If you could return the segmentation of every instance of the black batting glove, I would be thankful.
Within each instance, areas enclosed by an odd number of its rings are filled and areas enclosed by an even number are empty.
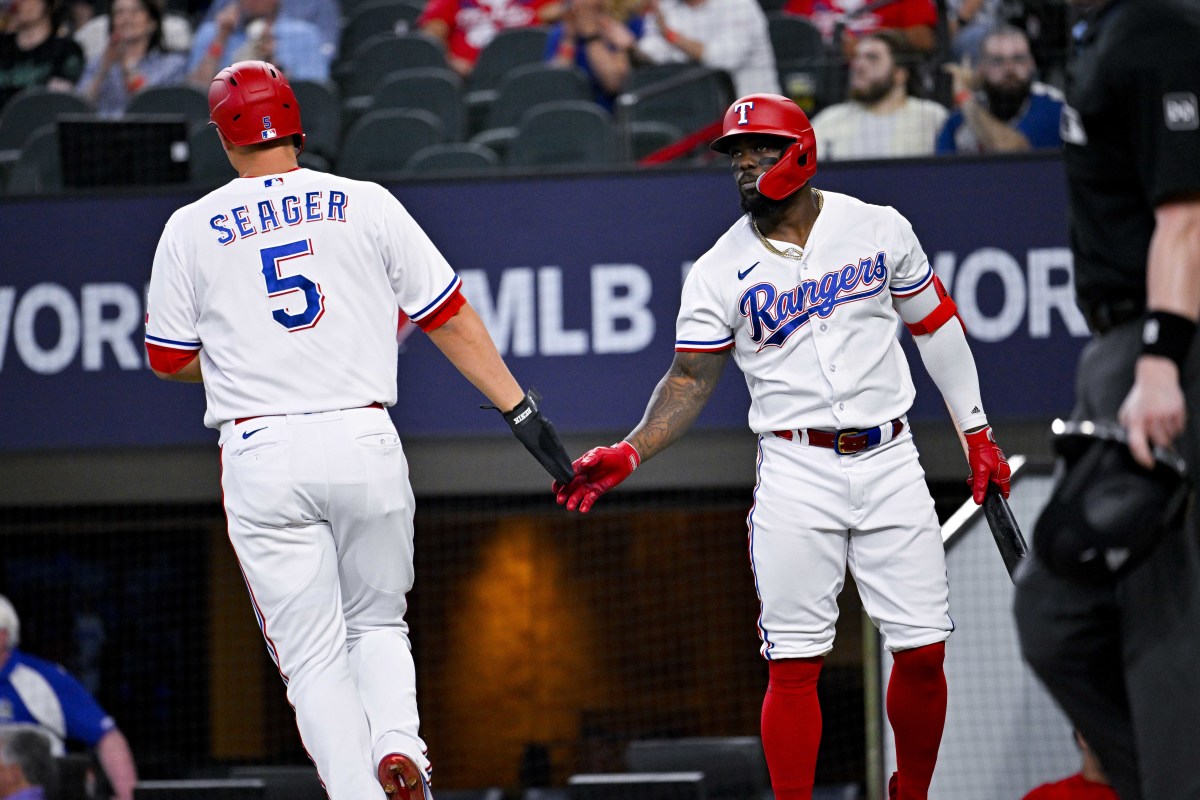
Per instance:
[[[509,411],[500,411],[516,437],[556,481],[564,484],[570,482],[575,473],[571,461],[558,435],[549,419],[539,411],[538,406],[541,396],[532,386],[518,405]],[[499,410],[494,406],[480,406],[486,409]]]

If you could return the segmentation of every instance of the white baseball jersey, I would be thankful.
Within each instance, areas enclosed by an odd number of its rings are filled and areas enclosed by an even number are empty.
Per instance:
[[[929,285],[934,275],[908,221],[893,208],[871,205],[843,194],[824,192],[824,202],[799,261],[770,252],[758,239],[747,214],[741,218],[695,263],[685,282],[677,325],[677,352],[717,352],[731,348],[751,393],[749,425],[756,433],[802,428],[835,429],[868,428],[902,416],[911,406],[915,393],[906,358],[896,336],[899,318],[892,299],[918,293]],[[784,242],[772,242],[781,252],[794,245]]]
[[[299,168],[281,175],[236,179],[173,214],[165,227],[155,257],[149,291],[146,340],[152,361],[200,351],[207,399],[206,426],[215,427],[228,420],[270,414],[308,413],[359,407],[377,402],[393,406],[397,397],[397,327],[401,310],[423,327],[431,327],[461,305],[460,279],[401,204],[381,186]]]

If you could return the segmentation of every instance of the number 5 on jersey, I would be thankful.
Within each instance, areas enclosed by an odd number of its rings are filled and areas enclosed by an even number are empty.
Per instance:
[[[293,292],[304,292],[305,306],[299,314],[289,314],[285,308],[272,311],[273,319],[292,333],[314,327],[325,313],[324,297],[318,284],[299,273],[286,277],[282,274],[284,261],[313,255],[311,240],[300,240],[294,242],[261,249],[262,270],[269,299]]]

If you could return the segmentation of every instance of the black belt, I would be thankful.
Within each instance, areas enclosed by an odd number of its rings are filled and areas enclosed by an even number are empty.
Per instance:
[[[1081,302],[1080,306],[1091,330],[1098,335],[1102,335],[1117,327],[1140,317],[1145,313],[1145,301],[1141,299],[1128,298],[1114,301],[1091,303]]]

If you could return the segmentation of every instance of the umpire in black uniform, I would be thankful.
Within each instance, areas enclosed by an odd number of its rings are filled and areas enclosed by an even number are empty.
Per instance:
[[[1076,419],[1122,424],[1135,460],[1148,467],[1154,463],[1151,447],[1176,447],[1195,475],[1200,472],[1200,348],[1195,341],[1200,307],[1200,4],[1195,0],[1071,0],[1084,12],[1074,32],[1075,47],[1062,125],[1070,202],[1070,223],[1077,299],[1094,332],[1078,366]],[[1028,560],[1019,574],[1015,609],[1023,655],[1098,755],[1121,800],[1200,800],[1200,552],[1195,501],[1184,524],[1171,525],[1152,551],[1127,571],[1100,582],[1073,581],[1039,555]]]

